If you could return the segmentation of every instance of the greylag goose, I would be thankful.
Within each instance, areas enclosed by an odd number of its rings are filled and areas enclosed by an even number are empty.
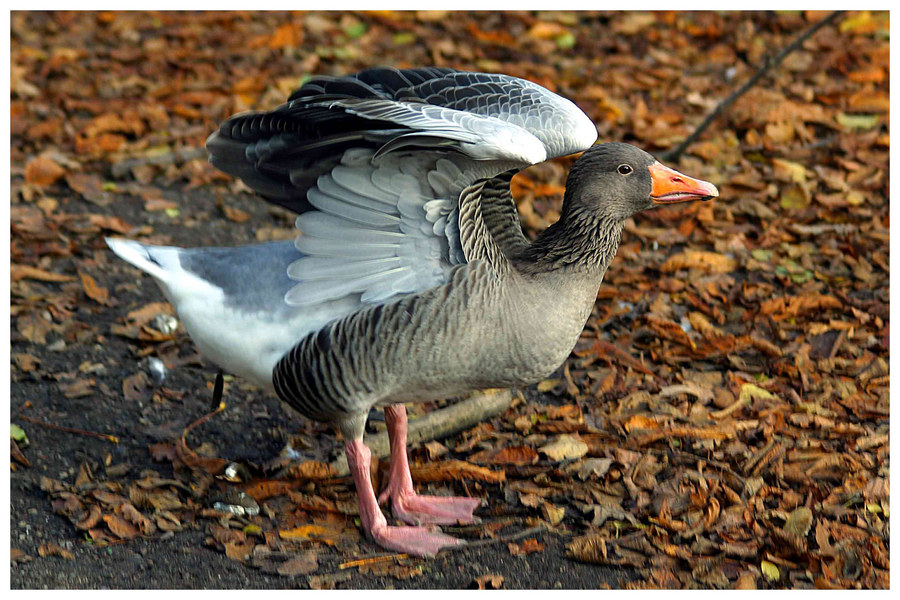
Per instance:
[[[309,418],[334,423],[342,433],[366,534],[383,548],[427,556],[461,541],[438,531],[436,525],[473,522],[479,499],[417,495],[413,487],[406,455],[407,414],[403,403],[458,396],[476,389],[525,386],[547,377],[564,362],[575,344],[592,309],[602,277],[616,253],[625,219],[654,205],[713,198],[719,194],[713,184],[689,178],[663,165],[641,149],[621,143],[596,144],[597,128],[577,106],[536,84],[514,77],[437,68],[409,69],[377,68],[344,77],[316,77],[303,84],[284,105],[272,111],[237,115],[226,121],[206,142],[213,165],[239,178],[270,201],[299,213],[296,240],[232,248],[157,247],[120,239],[106,240],[117,255],[155,277],[200,351],[215,364],[274,393]],[[512,174],[532,164],[584,150],[569,172],[561,217],[531,242],[523,235],[510,189]],[[370,452],[362,440],[367,415],[374,405],[384,405],[391,450],[388,484],[379,498],[370,480]],[[378,505],[390,500],[395,518],[412,526],[390,526]]]

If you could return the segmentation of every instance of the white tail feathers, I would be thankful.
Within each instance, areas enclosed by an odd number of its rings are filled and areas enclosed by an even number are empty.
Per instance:
[[[124,260],[139,268],[164,283],[168,283],[171,277],[171,273],[167,271],[164,265],[154,259],[154,251],[170,249],[144,245],[138,242],[117,238],[105,238],[106,243],[114,253]]]

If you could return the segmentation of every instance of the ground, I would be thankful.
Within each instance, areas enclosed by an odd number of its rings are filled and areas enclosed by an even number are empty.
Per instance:
[[[889,127],[887,14],[862,11],[839,14],[723,113],[683,155],[666,155],[763,63],[827,13],[460,13],[12,13],[11,130],[11,586],[15,588],[455,588],[470,587],[539,588],[887,588],[889,555]],[[565,365],[547,381],[516,393],[509,409],[461,432],[411,448],[414,473],[422,489],[485,497],[481,525],[450,529],[471,545],[426,561],[385,553],[359,537],[350,482],[328,466],[341,447],[329,427],[310,422],[238,379],[226,378],[224,410],[192,425],[213,409],[214,368],[200,357],[181,327],[170,331],[169,308],[151,279],[111,255],[102,238],[109,235],[182,246],[232,245],[292,237],[292,215],[267,204],[205,162],[203,141],[225,117],[241,110],[273,108],[310,74],[343,74],[376,64],[449,66],[524,76],[573,99],[596,122],[601,139],[638,144],[691,176],[713,181],[722,193],[716,202],[665,207],[630,219],[583,336]],[[531,237],[558,217],[570,157],[538,166],[512,180],[525,231]],[[240,490],[255,498],[261,514],[246,517],[222,512]],[[301,454],[294,466],[274,464],[288,440]],[[222,477],[231,461],[243,465],[241,482]],[[160,382],[148,366],[158,358],[167,368]],[[413,419],[444,405],[410,406]]]

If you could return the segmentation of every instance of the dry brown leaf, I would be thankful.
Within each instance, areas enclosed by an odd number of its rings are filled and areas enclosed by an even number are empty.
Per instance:
[[[79,271],[79,276],[81,280],[84,291],[87,296],[100,304],[108,306],[110,305],[108,289],[98,286],[94,278],[86,273]]]
[[[336,470],[329,464],[317,461],[304,461],[304,462],[290,466],[286,472],[286,476],[291,479],[300,480],[315,480],[332,478],[336,476]]]
[[[521,466],[535,464],[539,459],[539,455],[532,448],[525,446],[515,446],[513,447],[506,447],[499,449],[488,449],[469,456],[469,461],[477,464],[494,465],[514,465]]]
[[[541,511],[544,518],[552,525],[557,525],[562,521],[565,516],[565,507],[559,507],[545,500],[541,505]]]
[[[68,282],[76,280],[73,276],[56,273],[35,267],[13,263],[10,266],[10,277],[11,281],[18,281],[24,279],[30,279],[48,282]]]
[[[77,522],[74,522],[75,527],[80,530],[90,530],[97,526],[102,516],[102,511],[98,505],[91,505],[88,510],[88,512],[83,519]]]
[[[66,173],[65,169],[50,158],[46,156],[37,156],[29,161],[25,167],[25,178],[26,182],[42,187],[46,187],[51,185],[61,178]]]
[[[502,575],[496,574],[484,574],[486,575],[477,576],[473,583],[479,590],[492,589],[500,589],[505,579]]]
[[[46,344],[47,340],[47,335],[52,331],[52,325],[41,313],[35,311],[19,315],[16,319],[16,328],[19,333],[29,341],[35,344]]]
[[[229,541],[223,544],[224,546],[226,556],[232,560],[241,562],[246,561],[253,555],[253,544],[243,542]]]
[[[44,543],[39,546],[38,551],[39,556],[43,557],[52,556],[57,556],[69,560],[74,560],[75,557],[73,553],[62,548],[59,544],[53,543]]]
[[[588,451],[588,445],[583,441],[580,438],[564,434],[559,436],[549,443],[539,448],[538,450],[550,458],[556,462],[583,457]]]
[[[277,571],[279,575],[288,576],[307,575],[314,572],[318,569],[318,563],[317,556],[313,551],[309,551],[291,558],[278,567]]]
[[[250,483],[242,490],[258,502],[271,498],[287,494],[290,490],[294,489],[298,486],[299,482],[275,480],[258,480]]]
[[[65,397],[70,399],[88,396],[92,395],[94,392],[94,385],[95,383],[93,379],[78,379],[70,383],[60,384],[59,387]]]
[[[543,551],[545,545],[534,539],[526,539],[521,545],[514,543],[509,543],[508,546],[509,551],[512,556],[524,556],[531,553]]]
[[[706,251],[686,250],[685,251],[671,256],[660,266],[660,270],[667,273],[685,269],[695,269],[713,273],[728,273],[734,271],[737,267],[737,263],[736,259],[718,253]]]
[[[770,315],[777,320],[782,320],[802,315],[810,312],[841,308],[842,304],[838,299],[831,295],[809,294],[811,295],[777,297],[763,302],[760,307],[761,314]]]
[[[122,517],[114,514],[108,514],[103,516],[103,518],[112,533],[121,539],[132,539],[138,536],[140,532],[134,525]]]
[[[504,471],[495,471],[459,460],[444,461],[424,464],[416,464],[411,466],[411,473],[414,481],[427,482],[437,482],[471,480],[497,483],[504,481],[506,476]]]
[[[11,357],[19,370],[26,373],[35,371],[41,365],[41,360],[33,355],[26,353],[12,353]]]

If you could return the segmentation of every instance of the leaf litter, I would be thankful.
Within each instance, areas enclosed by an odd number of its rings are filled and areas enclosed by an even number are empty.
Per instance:
[[[824,28],[744,96],[673,166],[716,183],[722,195],[715,203],[669,207],[640,214],[629,222],[584,334],[564,368],[496,418],[449,439],[412,449],[413,477],[422,488],[484,497],[485,522],[466,534],[499,542],[517,557],[540,553],[544,543],[533,539],[503,544],[505,528],[539,526],[564,538],[570,560],[634,568],[632,587],[884,588],[889,583],[889,278],[887,13],[855,11]],[[183,394],[153,382],[132,364],[116,385],[78,360],[62,371],[56,358],[111,337],[131,347],[135,360],[152,355],[171,369],[198,364],[184,333],[171,323],[170,305],[138,299],[133,270],[110,261],[100,237],[113,234],[170,244],[167,225],[194,226],[163,186],[213,187],[219,195],[214,217],[246,228],[252,215],[230,199],[243,188],[205,163],[202,146],[210,130],[235,111],[275,107],[309,73],[346,73],[376,62],[403,65],[435,64],[524,75],[572,98],[594,118],[602,139],[628,140],[656,153],[671,148],[720,100],[764,62],[766,49],[782,47],[823,13],[500,13],[493,15],[381,12],[355,14],[119,13],[12,13],[11,302],[14,405],[19,382],[43,380],[70,401],[178,403]],[[150,450],[163,473],[81,469],[70,481],[43,476],[39,483],[57,512],[100,547],[202,527],[208,546],[249,567],[330,589],[369,573],[401,580],[424,577],[423,562],[396,554],[359,560],[371,547],[359,538],[352,483],[333,472],[324,453],[280,472],[246,464],[248,477],[230,481],[224,474],[235,459],[188,446],[184,424],[169,424],[170,436]],[[512,185],[527,235],[558,219],[568,157],[517,175]],[[115,443],[116,437],[64,426],[55,414],[19,412],[12,421]],[[222,32],[246,40],[222,63],[204,52]],[[15,469],[28,469],[40,451],[11,439]],[[473,579],[475,588],[501,587],[510,577],[490,573]],[[236,511],[232,490],[247,495],[259,512]],[[38,555],[75,558],[63,545],[48,543]],[[259,229],[258,239],[274,239],[286,221]],[[108,312],[121,306],[128,314],[113,322]],[[116,207],[134,201],[139,215]]]

